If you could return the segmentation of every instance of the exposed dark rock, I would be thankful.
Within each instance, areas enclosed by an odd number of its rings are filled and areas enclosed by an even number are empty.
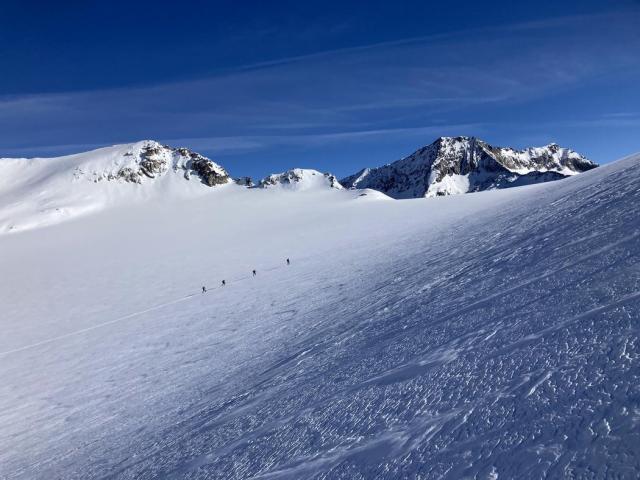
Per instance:
[[[190,164],[188,165],[190,169],[197,173],[203,183],[209,186],[218,185],[228,183],[229,177],[224,170],[222,170],[210,160],[197,154],[195,159],[192,155]]]
[[[161,153],[163,153],[163,149],[168,147],[161,147],[158,145],[149,145],[144,147],[140,154],[141,160],[139,164],[140,166],[140,172],[150,178],[155,178],[155,175],[163,173],[168,169],[167,160],[160,157]]]
[[[252,177],[240,177],[233,180],[238,185],[249,187],[255,186],[254,185],[254,184],[251,178]]]
[[[230,179],[226,171],[221,167],[209,159],[186,148],[172,148],[168,146],[163,146],[155,142],[148,142],[142,145],[137,154],[131,151],[126,152],[123,157],[127,158],[127,162],[116,171],[94,172],[91,180],[98,182],[103,180],[112,181],[122,181],[130,183],[142,184],[145,178],[154,179],[166,173],[170,168],[176,173],[182,172],[185,179],[190,181],[192,173],[196,175],[204,185],[213,186],[228,183]],[[73,177],[78,178],[84,173],[76,171]]]

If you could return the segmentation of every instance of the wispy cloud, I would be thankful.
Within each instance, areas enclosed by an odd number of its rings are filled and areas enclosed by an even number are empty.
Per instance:
[[[35,151],[57,153],[80,141],[87,145],[117,143],[145,138],[174,139],[215,152],[254,151],[278,144],[295,145],[348,141],[442,131],[442,125],[465,126],[494,121],[494,108],[530,102],[619,71],[638,73],[637,53],[640,49],[640,34],[633,28],[640,20],[636,12],[598,16],[582,16],[409,39],[324,52],[249,65],[199,80],[119,89],[0,98],[0,128],[4,133],[0,145],[0,154]],[[148,68],[171,68],[156,63]]]
[[[194,146],[198,148],[210,150],[233,151],[237,149],[246,149],[250,150],[279,145],[292,145],[311,146],[322,144],[365,140],[371,138],[396,137],[422,137],[429,135],[436,134],[444,129],[455,129],[459,130],[482,127],[478,124],[456,124],[405,128],[395,128],[312,134],[286,135],[247,136],[237,137],[196,137],[167,139],[166,142],[176,144],[185,144]]]
[[[589,117],[579,120],[566,121],[561,123],[559,122],[555,122],[556,126],[572,127],[579,128],[600,128],[631,127],[640,127],[640,113],[624,113],[610,113],[595,117]],[[640,149],[640,144],[637,148]]]
[[[242,154],[280,146],[299,146],[312,147],[320,145],[354,143],[364,142],[371,139],[398,138],[428,138],[433,135],[437,135],[444,130],[457,131],[464,131],[468,129],[483,129],[483,124],[445,124],[441,125],[406,128],[395,128],[351,131],[313,134],[279,135],[214,136],[200,137],[156,138],[159,142],[175,146],[183,146],[202,151],[213,151],[223,154]],[[96,143],[94,144],[65,144],[45,145],[33,147],[29,146],[23,146],[13,149],[6,149],[7,154],[17,154],[29,156],[54,155],[61,155],[104,147],[104,144]]]

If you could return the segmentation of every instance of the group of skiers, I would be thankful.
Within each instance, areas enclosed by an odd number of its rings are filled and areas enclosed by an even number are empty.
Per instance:
[[[226,282],[224,278],[221,282],[221,286],[223,287],[226,286]],[[202,293],[206,293],[207,291],[207,290],[206,286],[202,286]],[[252,275],[255,277],[257,274],[257,272],[254,268],[252,271]],[[290,259],[288,258],[286,258],[286,265],[290,265]]]

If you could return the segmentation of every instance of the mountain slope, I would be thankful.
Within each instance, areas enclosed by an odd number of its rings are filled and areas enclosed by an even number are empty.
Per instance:
[[[471,137],[441,137],[433,143],[394,163],[377,168],[367,168],[340,181],[347,188],[369,188],[381,191],[394,198],[412,198],[437,196],[480,191],[557,180],[595,168],[597,165],[570,149],[562,148],[555,144],[519,151],[509,148],[494,147],[481,140]]]
[[[168,195],[186,196],[206,193],[208,187],[228,184],[232,180],[223,168],[204,156],[184,148],[171,148],[154,141],[147,140],[136,143],[103,148],[89,152],[55,158],[19,159],[0,159],[0,232],[21,230],[54,223],[104,209],[110,206],[147,200]]]
[[[295,197],[279,191],[230,189],[225,193],[103,211],[71,222],[0,237],[0,288],[3,334],[0,338],[0,477],[13,479],[84,478],[349,478],[637,478],[640,473],[640,203],[640,155],[556,183],[446,197],[437,201],[351,202],[348,193],[322,189]]]

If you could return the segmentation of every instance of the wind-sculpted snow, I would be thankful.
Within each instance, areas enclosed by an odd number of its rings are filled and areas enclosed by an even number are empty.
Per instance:
[[[330,479],[413,478],[639,478],[640,469],[640,156],[556,182],[475,194],[398,202],[345,201],[349,192],[320,191],[300,198],[272,191],[234,190],[222,195],[147,208],[143,219],[134,211],[106,213],[49,228],[0,237],[1,285],[4,335],[0,339],[0,478],[190,478]],[[210,286],[208,294],[197,293],[203,282]],[[54,241],[43,248],[43,234]]]

